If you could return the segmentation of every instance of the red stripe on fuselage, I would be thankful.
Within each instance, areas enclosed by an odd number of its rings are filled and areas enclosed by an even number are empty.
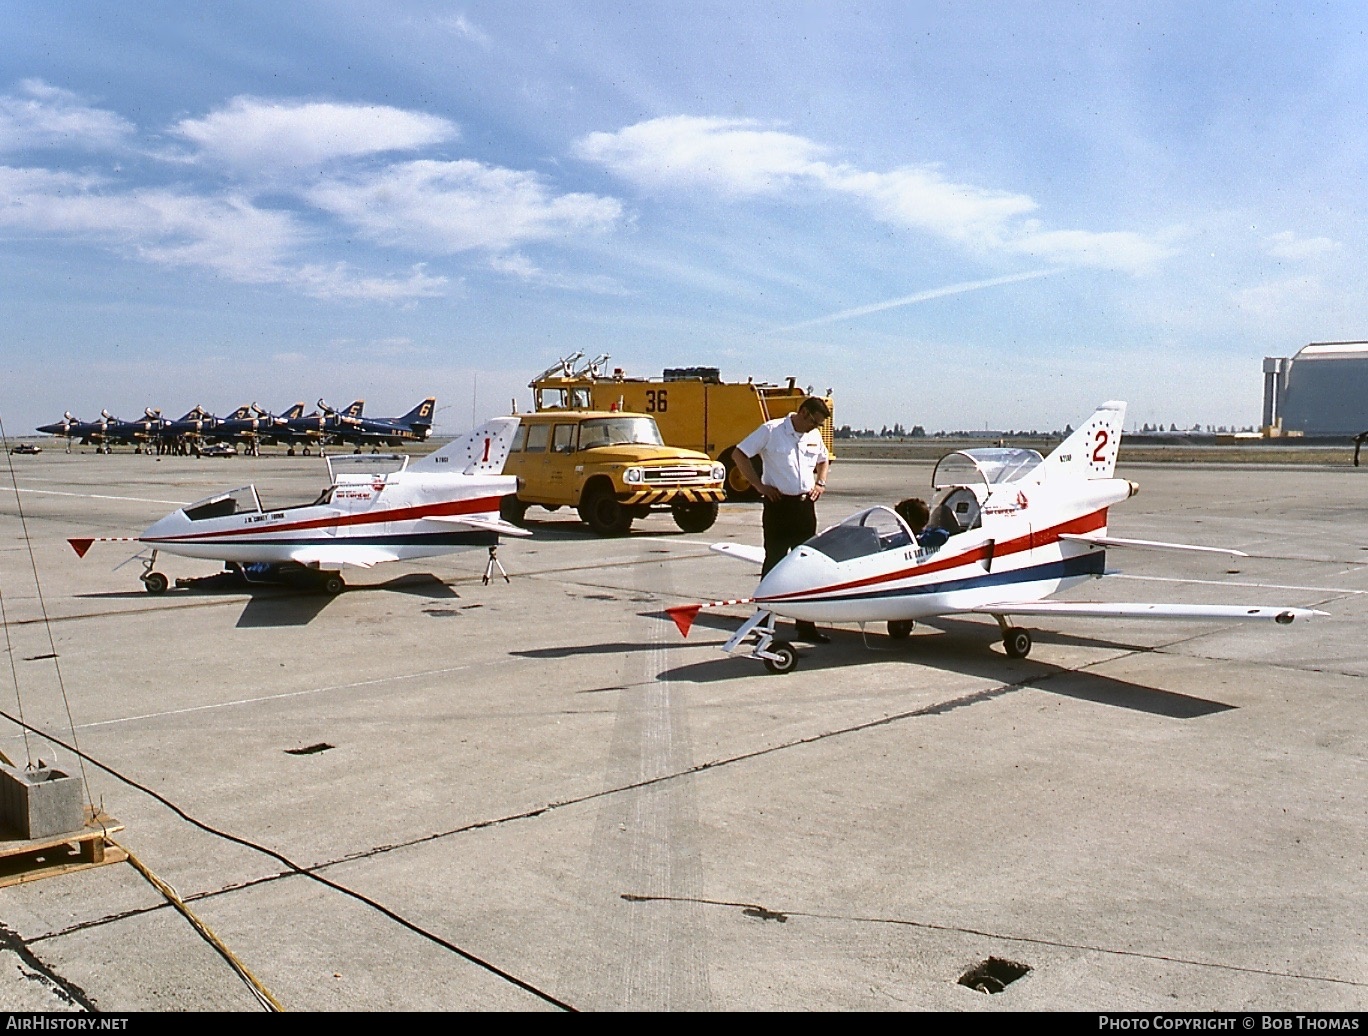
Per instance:
[[[497,511],[501,496],[490,496],[468,500],[452,501],[436,504],[398,508],[386,511],[355,514],[344,514],[311,520],[274,525],[257,524],[229,529],[143,539],[142,542],[159,542],[163,540],[178,542],[211,540],[217,537],[304,531],[323,528],[346,527],[387,522],[414,521],[427,517],[439,517]]]
[[[990,552],[987,543],[975,549],[947,557],[937,557],[924,564],[834,585],[755,599],[762,602],[791,600],[816,595],[826,595],[956,568],[971,563],[988,560]],[[1012,554],[1057,543],[1062,534],[1081,534],[1107,527],[1107,507],[1091,513],[1071,519],[1041,531],[1033,531],[1028,535],[994,544],[990,554],[995,561]]]

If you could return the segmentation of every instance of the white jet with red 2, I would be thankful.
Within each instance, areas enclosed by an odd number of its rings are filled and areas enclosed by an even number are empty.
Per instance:
[[[762,661],[772,672],[785,673],[796,667],[798,655],[791,644],[776,635],[775,617],[822,623],[886,623],[890,637],[906,638],[918,619],[963,613],[991,615],[998,621],[1007,655],[1023,659],[1033,646],[1029,630],[1012,622],[1016,617],[1104,617],[1182,621],[1269,621],[1283,626],[1326,613],[1302,607],[1233,604],[1089,603],[1045,600],[1053,595],[1104,575],[1106,548],[1217,552],[1242,557],[1244,552],[1223,548],[1113,537],[1108,534],[1109,509],[1139,492],[1137,483],[1114,476],[1126,404],[1108,401],[1046,458],[1028,448],[967,449],[944,456],[934,471],[930,523],[950,533],[943,545],[923,549],[903,519],[890,507],[869,507],[826,529],[791,552],[763,577],[752,598],[677,606],[667,610],[685,637],[701,608],[754,603],[758,608],[723,648]],[[713,546],[716,551],[758,563],[764,558],[762,549],[724,542]]]

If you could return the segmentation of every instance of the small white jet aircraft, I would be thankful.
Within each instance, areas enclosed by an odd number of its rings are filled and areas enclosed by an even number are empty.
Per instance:
[[[151,548],[150,556],[138,555],[145,567],[140,577],[149,593],[163,593],[169,586],[166,576],[154,570],[158,552],[222,561],[249,581],[273,582],[302,572],[328,593],[338,593],[346,586],[339,570],[344,566],[369,567],[381,562],[431,557],[481,547],[490,549],[485,579],[496,565],[495,550],[500,535],[526,536],[531,534],[499,518],[500,499],[516,491],[516,478],[500,475],[519,422],[516,417],[496,418],[411,465],[407,457],[387,455],[327,457],[330,483],[313,503],[280,508],[263,507],[254,485],[221,493],[172,512],[137,536],[70,539],[71,545],[82,558],[94,542],[138,542]]]
[[[1029,630],[1011,624],[1012,616],[1066,616],[1218,621],[1268,620],[1284,625],[1327,613],[1298,607],[1125,603],[1075,603],[1043,600],[1057,592],[1103,575],[1106,547],[1215,552],[1245,557],[1237,550],[1111,537],[1107,535],[1108,509],[1138,492],[1137,483],[1113,477],[1125,410],[1124,402],[1107,402],[1046,458],[1030,449],[971,449],[948,454],[934,469],[930,523],[950,533],[942,546],[924,549],[902,518],[888,507],[876,506],[857,513],[795,548],[762,579],[752,598],[676,606],[667,610],[685,637],[701,608],[754,603],[758,609],[723,646],[729,654],[749,645],[748,657],[761,660],[774,673],[794,670],[798,656],[790,643],[776,638],[775,616],[814,622],[887,622],[890,637],[907,638],[916,620],[946,614],[979,613],[996,617],[1008,656],[1024,658],[1033,646]],[[762,549],[722,542],[711,549],[757,563],[763,561]]]

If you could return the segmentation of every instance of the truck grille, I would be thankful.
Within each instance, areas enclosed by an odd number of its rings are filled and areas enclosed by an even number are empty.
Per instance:
[[[670,466],[666,467],[649,467],[642,469],[645,483],[652,486],[671,486],[688,485],[710,482],[710,470],[681,466]]]

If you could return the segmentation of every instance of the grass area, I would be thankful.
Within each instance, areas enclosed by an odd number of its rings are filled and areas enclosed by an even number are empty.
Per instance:
[[[1283,464],[1352,467],[1354,454],[1353,442],[1304,444],[1291,440],[1273,441],[1259,440],[1237,443],[1155,443],[1123,439],[1118,461],[1133,463],[1236,464]],[[893,460],[935,460],[955,450],[1002,446],[1034,449],[1046,455],[1061,441],[1056,438],[991,440],[947,438],[887,440],[836,440],[835,453],[839,458]],[[1360,461],[1368,470],[1368,449]]]

